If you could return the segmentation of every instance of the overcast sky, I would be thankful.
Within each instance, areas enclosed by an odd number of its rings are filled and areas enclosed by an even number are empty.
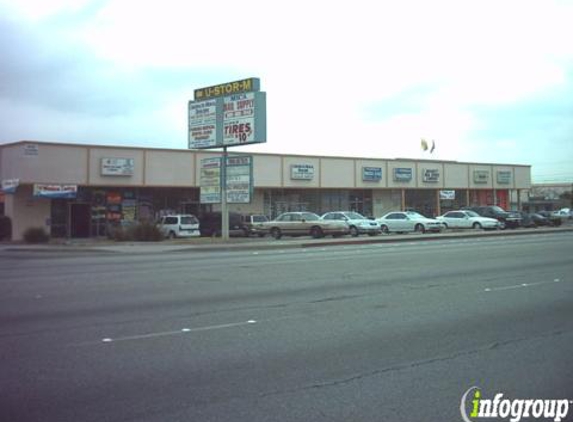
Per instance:
[[[251,77],[260,77],[262,91],[267,93],[267,144],[235,147],[231,151],[245,151],[392,158],[400,157],[521,164],[531,164],[534,182],[573,180],[573,0],[467,1],[303,1],[275,2],[267,0],[163,0],[159,2],[126,0],[0,0],[0,143],[29,140],[187,149],[187,102],[192,99],[194,89]],[[432,155],[420,149],[420,139],[435,140],[436,149]]]

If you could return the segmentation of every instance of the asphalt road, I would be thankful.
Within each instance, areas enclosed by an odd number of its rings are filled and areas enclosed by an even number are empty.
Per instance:
[[[8,422],[203,421],[461,421],[461,396],[472,386],[480,387],[483,399],[501,393],[509,399],[573,399],[573,236],[570,232],[506,237],[438,240],[427,242],[319,247],[305,249],[220,252],[187,252],[150,255],[107,254],[84,256],[14,252],[0,254],[0,420]],[[573,403],[568,418],[573,421]]]

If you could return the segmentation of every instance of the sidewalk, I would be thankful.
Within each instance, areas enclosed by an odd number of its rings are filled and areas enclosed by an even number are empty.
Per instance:
[[[358,237],[345,236],[340,238],[328,238],[314,239],[307,236],[301,237],[285,237],[279,240],[268,237],[262,238],[232,238],[226,242],[219,238],[200,238],[167,240],[159,242],[117,242],[105,239],[78,239],[53,241],[47,244],[28,244],[16,242],[8,242],[0,243],[0,252],[42,252],[91,254],[95,253],[108,254],[117,253],[140,254],[159,254],[173,252],[209,251],[260,250],[322,247],[327,246],[417,241],[426,241],[461,238],[502,236],[511,236],[533,234],[543,234],[559,232],[573,232],[573,224],[566,224],[560,227],[529,229],[511,229],[500,231],[450,230],[437,234],[433,233],[421,234],[383,234],[371,237],[363,235]]]

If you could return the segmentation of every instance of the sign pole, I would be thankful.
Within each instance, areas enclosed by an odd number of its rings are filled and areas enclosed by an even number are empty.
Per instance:
[[[229,216],[227,200],[227,183],[226,166],[228,153],[227,152],[227,146],[223,146],[223,150],[221,166],[221,217],[222,221],[221,225],[222,231],[221,235],[223,241],[229,241]]]

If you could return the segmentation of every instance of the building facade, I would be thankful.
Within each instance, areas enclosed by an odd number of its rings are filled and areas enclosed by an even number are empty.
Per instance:
[[[28,227],[43,227],[54,237],[81,237],[104,236],[110,226],[145,220],[153,220],[168,213],[192,213],[198,215],[219,209],[219,204],[200,204],[201,163],[204,158],[221,156],[220,152],[206,151],[140,148],[21,141],[0,146],[0,176],[3,186],[2,207],[4,214],[12,218],[12,238],[19,241]],[[264,214],[271,218],[285,211],[306,210],[320,214],[331,210],[354,210],[368,216],[379,217],[392,210],[414,209],[430,217],[468,205],[498,205],[506,209],[521,209],[524,193],[531,188],[531,168],[527,165],[472,163],[427,160],[338,157],[245,153],[231,153],[239,156],[252,155],[253,191],[251,203],[229,205],[232,212]]]

